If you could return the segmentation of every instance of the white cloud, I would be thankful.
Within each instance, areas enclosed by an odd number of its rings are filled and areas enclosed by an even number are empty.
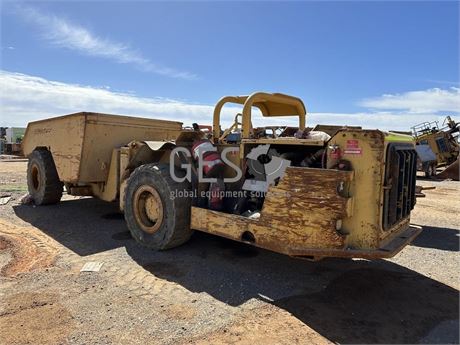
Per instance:
[[[445,115],[433,115],[432,113],[406,114],[395,112],[370,112],[348,113],[331,113],[319,112],[317,113],[308,113],[306,121],[308,127],[313,127],[317,124],[331,125],[356,126],[360,126],[367,129],[394,130],[403,131],[410,131],[411,127],[422,122],[427,122],[438,121],[441,126],[445,118]],[[298,122],[295,118],[262,118],[255,117],[258,122],[267,125],[285,124],[289,125],[296,126]]]
[[[53,45],[75,51],[85,55],[105,58],[123,64],[130,64],[141,70],[175,78],[190,79],[195,79],[196,75],[186,72],[163,66],[158,65],[143,56],[138,52],[132,49],[126,44],[98,37],[87,29],[62,18],[52,15],[45,14],[32,7],[18,6],[16,12],[28,22],[37,26],[42,35],[42,37]]]
[[[403,111],[409,113],[438,113],[443,111],[460,113],[460,88],[452,87],[448,89],[435,88],[419,91],[413,91],[397,94],[385,94],[379,97],[366,99],[360,102],[359,105],[373,109],[396,110]]]
[[[374,129],[389,130],[410,131],[411,127],[422,122],[427,122],[438,121],[440,126],[446,117],[443,115],[434,115],[430,113],[407,114],[395,112],[362,112],[360,113],[343,114],[331,113],[313,113],[307,119],[307,123],[316,123],[355,126],[360,126],[364,128]]]
[[[111,91],[107,86],[101,87],[84,86],[53,81],[38,77],[5,71],[0,71],[0,126],[24,126],[30,121],[82,111],[89,111],[118,114],[181,121],[186,125],[196,122],[203,124],[212,124],[213,105],[204,105],[188,103],[162,98],[151,98],[139,97],[132,93],[124,93]],[[410,130],[410,127],[423,121],[442,121],[444,117],[430,112],[404,114],[396,112],[362,112],[358,113],[308,113],[307,118],[307,125],[312,126],[317,124],[357,125],[366,128],[377,128],[387,130]],[[254,126],[276,124],[297,125],[296,117],[282,118],[263,118],[255,112],[253,119]],[[231,123],[236,113],[241,111],[239,107],[224,107],[222,118],[222,124],[224,128]]]
[[[84,86],[51,81],[38,77],[5,71],[0,71],[0,126],[24,126],[30,121],[81,111],[91,111],[105,113],[110,113],[182,121],[189,126],[193,122],[199,122],[205,124],[212,122],[213,107],[209,105],[192,104],[163,98],[148,98],[138,97],[132,94],[111,91],[106,87],[98,87]],[[228,108],[223,114],[223,121],[230,122],[237,110]]]

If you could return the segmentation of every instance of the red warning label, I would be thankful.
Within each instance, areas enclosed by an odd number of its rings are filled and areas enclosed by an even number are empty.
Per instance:
[[[359,148],[359,142],[358,140],[350,139],[351,140],[347,140],[347,146],[346,144],[347,149],[350,148],[350,149],[353,148]]]
[[[357,148],[355,149],[348,149],[344,150],[344,154],[351,154],[360,155],[362,154],[362,150],[361,148]]]
[[[344,150],[344,154],[349,154],[360,155],[362,154],[362,150],[359,146],[359,141],[354,139],[348,139],[346,145],[346,149]]]

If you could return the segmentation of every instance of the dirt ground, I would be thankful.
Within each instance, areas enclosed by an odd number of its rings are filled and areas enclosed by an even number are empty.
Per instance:
[[[141,247],[132,240],[116,205],[90,198],[64,197],[61,204],[43,207],[20,204],[19,199],[26,191],[25,162],[0,162],[0,196],[11,195],[12,199],[0,208],[0,343],[5,344],[305,344],[352,343],[459,343],[459,242],[460,186],[459,182],[419,180],[418,184],[437,187],[425,192],[427,198],[419,198],[411,221],[424,227],[423,233],[393,259],[376,261],[327,259],[317,262],[298,260],[198,232],[186,245],[164,252],[155,252]],[[79,272],[83,265],[89,262],[104,263],[99,272]]]

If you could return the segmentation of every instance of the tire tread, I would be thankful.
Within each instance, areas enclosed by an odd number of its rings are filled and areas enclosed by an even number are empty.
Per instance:
[[[61,200],[63,192],[63,183],[60,181],[53,158],[51,154],[48,150],[44,149],[35,149],[29,158],[29,166],[34,159],[39,161],[43,165],[42,178],[42,182],[44,186],[44,192],[42,200],[35,200],[36,205],[56,204]]]
[[[181,198],[175,198],[172,200],[173,210],[170,210],[174,215],[175,220],[171,235],[168,240],[160,244],[151,245],[146,241],[139,241],[135,235],[132,236],[139,242],[145,246],[155,249],[163,250],[173,248],[181,245],[189,240],[193,232],[190,228],[191,200],[182,196]],[[136,168],[129,178],[132,182],[139,176],[146,172],[163,181],[167,184],[170,191],[189,189],[190,187],[188,182],[175,182],[170,175],[168,164],[158,163],[149,163]],[[128,193],[125,194],[125,219],[126,217],[126,209],[132,205],[132,200],[129,199]],[[127,218],[128,228],[132,220]],[[128,181],[128,187],[130,182]],[[132,233],[134,232],[130,229]]]

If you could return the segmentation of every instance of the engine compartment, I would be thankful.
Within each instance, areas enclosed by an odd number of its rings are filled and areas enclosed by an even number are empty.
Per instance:
[[[213,142],[210,133],[200,131],[198,125],[194,123],[196,137],[189,136],[187,143],[178,138],[178,143],[189,148],[192,157],[191,161],[196,175],[193,179],[192,184],[194,198],[193,205],[217,211],[240,215],[256,219],[260,216],[270,186],[277,186],[284,175],[288,167],[327,169],[327,146],[331,137],[327,132],[313,130],[309,127],[301,132],[298,127],[271,126],[252,128],[250,139],[242,139],[238,129],[225,133],[225,139],[217,143]],[[339,164],[332,165],[332,169],[345,170],[351,170],[351,165],[342,159]],[[235,179],[235,171],[240,168],[239,178]]]

